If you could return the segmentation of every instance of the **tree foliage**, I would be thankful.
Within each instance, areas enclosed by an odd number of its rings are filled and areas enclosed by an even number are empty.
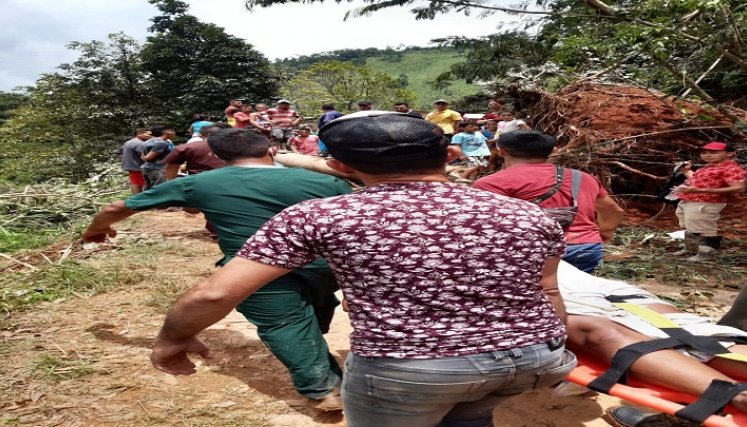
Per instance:
[[[400,81],[384,73],[376,72],[365,66],[358,66],[350,62],[336,61],[325,61],[317,63],[303,70],[288,80],[281,89],[282,94],[286,97],[293,99],[298,109],[305,115],[318,115],[320,106],[325,103],[334,103],[340,111],[348,112],[354,110],[357,102],[361,100],[368,100],[383,108],[389,108],[396,101],[412,102],[416,96],[413,92],[403,87]]]
[[[270,100],[277,92],[277,82],[266,59],[243,40],[228,35],[219,27],[201,22],[187,13],[187,4],[177,0],[152,0],[162,14],[153,18],[152,35],[142,47],[136,40],[122,33],[108,35],[108,41],[72,42],[67,47],[80,53],[77,61],[59,66],[59,71],[43,75],[30,90],[26,100],[4,94],[0,98],[0,114],[13,108],[13,116],[0,126],[0,179],[19,182],[38,181],[53,177],[63,177],[76,180],[88,177],[95,163],[111,156],[111,152],[129,138],[135,128],[161,123],[167,123],[184,130],[194,113],[208,113],[217,118],[221,117],[228,99],[234,97],[251,101]]]
[[[316,63],[333,60],[340,61],[349,62],[359,66],[365,65],[367,60],[374,58],[381,58],[390,62],[398,62],[402,60],[405,53],[412,51],[431,50],[435,48],[427,48],[412,46],[411,47],[397,48],[388,47],[384,49],[373,48],[357,49],[344,49],[298,56],[291,58],[278,59],[274,64],[280,68],[289,70],[306,68]]]
[[[660,88],[674,94],[692,93],[715,105],[720,101],[733,100],[747,89],[747,4],[742,0],[559,0],[538,0],[522,2],[519,6],[503,7],[501,3],[481,0],[365,0],[365,7],[351,11],[348,15],[363,15],[390,7],[409,7],[416,19],[431,19],[442,13],[464,13],[484,17],[499,12],[505,12],[521,18],[522,27],[479,39],[457,38],[441,42],[471,49],[469,57],[464,64],[457,65],[440,79],[458,78],[470,80],[494,81],[498,79],[528,80],[540,85],[555,84],[572,79],[588,78],[624,81]],[[247,7],[265,7],[275,4],[320,2],[325,0],[246,0]]]
[[[194,16],[187,14],[187,4],[177,0],[149,0],[163,13],[153,19],[153,26],[149,29],[155,34],[148,39],[142,50],[143,69],[149,74],[152,92],[155,96],[155,106],[162,115],[170,115],[175,119],[188,117],[195,113],[206,113],[213,116],[220,116],[229,99],[234,98],[253,102],[268,101],[276,94],[278,83],[267,60],[248,43],[241,39],[227,34],[221,27],[201,22]]]
[[[119,33],[110,35],[108,42],[94,41],[86,43],[72,42],[68,47],[81,53],[75,62],[60,65],[60,72],[43,75],[30,92],[27,100],[14,111],[14,116],[0,128],[0,142],[2,146],[1,168],[2,178],[15,181],[41,180],[57,176],[78,179],[87,177],[93,163],[109,156],[111,152],[133,128],[151,119],[144,108],[150,99],[147,83],[143,77],[138,53],[141,46],[131,37]]]
[[[1,126],[14,115],[14,110],[24,103],[28,98],[27,94],[19,92],[4,92],[0,91],[0,126]]]

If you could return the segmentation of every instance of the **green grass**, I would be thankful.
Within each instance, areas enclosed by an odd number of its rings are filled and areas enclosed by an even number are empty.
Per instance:
[[[272,425],[264,416],[255,414],[248,411],[234,410],[229,410],[218,408],[194,408],[186,410],[175,405],[168,415],[149,415],[138,420],[138,425],[176,425],[184,427],[244,427],[248,426],[255,427],[271,427]]]
[[[28,249],[37,249],[49,245],[58,235],[58,230],[38,231],[28,231],[16,232],[0,229],[0,252],[8,254],[19,250]]]
[[[0,425],[11,426],[15,426],[20,424],[20,417],[18,416],[4,416],[6,417],[0,419]]]
[[[87,376],[97,372],[91,366],[89,361],[78,359],[72,359],[58,358],[48,354],[44,354],[39,356],[30,363],[29,370],[35,378],[49,382],[57,382]]]
[[[395,61],[380,57],[368,58],[365,64],[376,71],[383,72],[397,79],[402,74],[406,75],[409,83],[407,87],[418,95],[418,99],[411,105],[414,109],[428,111],[432,109],[432,102],[437,99],[442,98],[453,101],[462,97],[477,94],[480,90],[480,86],[473,84],[468,84],[463,81],[455,81],[446,89],[436,89],[430,85],[439,75],[450,70],[451,65],[464,60],[463,55],[454,50],[433,50],[405,51],[401,61]],[[379,106],[383,108],[389,108],[392,106]]]
[[[67,261],[59,265],[42,266],[41,270],[30,273],[23,271],[4,273],[0,280],[0,312],[7,314],[23,310],[39,302],[52,301],[62,298],[74,296],[88,296],[100,293],[115,287],[127,286],[139,282],[144,276],[140,273],[112,263],[94,267],[75,261]]]
[[[735,287],[747,280],[747,253],[744,240],[736,239],[726,242],[725,246],[711,262],[696,263],[686,262],[684,257],[675,257],[669,254],[678,249],[682,243],[672,241],[662,234],[649,229],[632,227],[626,227],[618,230],[612,242],[605,245],[605,250],[609,255],[597,272],[599,276],[635,282],[654,280],[662,284],[680,285],[689,284],[710,287]]]
[[[150,289],[150,294],[145,300],[144,305],[152,308],[159,313],[166,313],[180,295],[181,295],[191,286],[181,282],[170,280],[165,280],[153,284]]]

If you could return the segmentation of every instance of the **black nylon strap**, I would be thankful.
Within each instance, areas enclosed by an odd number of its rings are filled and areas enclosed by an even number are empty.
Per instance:
[[[719,339],[729,339],[724,337],[708,336],[696,336],[681,328],[661,328],[659,329],[671,337],[676,339],[694,349],[710,355],[715,355],[719,354],[730,353],[728,349],[720,344]]]
[[[553,196],[557,191],[561,188],[563,180],[564,170],[561,166],[555,164],[556,174],[556,182],[554,186],[544,194],[533,200],[532,203],[539,204]]]
[[[675,415],[681,418],[699,423],[703,423],[708,417],[719,412],[739,393],[747,390],[747,383],[743,383],[737,384],[726,381],[718,380],[713,380],[707,389],[701,395],[699,399],[675,413]]]
[[[720,344],[719,340],[732,341],[739,343],[743,343],[747,342],[747,337],[731,336],[700,336],[694,335],[686,330],[681,328],[658,328],[669,336],[677,339],[682,343],[706,354],[711,355],[730,353],[730,350]],[[606,296],[605,299],[612,303],[622,303],[632,299],[636,299],[649,298],[650,296],[638,294],[630,295],[614,295]]]
[[[609,368],[601,375],[587,385],[588,388],[599,392],[606,393],[625,376],[631,365],[643,355],[657,351],[682,347],[683,345],[678,339],[670,338],[659,339],[631,344],[618,350],[613,357]]]

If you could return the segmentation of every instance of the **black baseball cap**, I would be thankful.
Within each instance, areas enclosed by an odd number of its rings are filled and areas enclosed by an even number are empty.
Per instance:
[[[387,111],[361,111],[341,117],[326,124],[319,130],[319,136],[333,157],[341,162],[368,163],[383,163],[393,161],[404,161],[443,156],[448,143],[445,139],[441,128],[421,118],[406,114]]]

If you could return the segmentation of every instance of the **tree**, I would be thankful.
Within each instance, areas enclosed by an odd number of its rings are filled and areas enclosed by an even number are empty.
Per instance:
[[[397,101],[412,102],[416,96],[413,92],[402,87],[399,81],[384,73],[375,72],[365,66],[358,66],[348,62],[336,61],[323,61],[315,64],[297,74],[284,84],[281,91],[284,96],[294,100],[298,109],[305,115],[317,115],[322,104],[327,103],[334,103],[341,111],[348,112],[354,110],[357,102],[361,100],[368,100],[379,106],[387,108]]]
[[[451,40],[456,44],[474,49],[468,61],[461,66],[456,66],[442,80],[452,77],[487,80],[513,78],[533,80],[540,84],[547,80],[588,78],[617,80],[658,87],[679,95],[694,94],[717,107],[723,113],[740,122],[719,103],[747,90],[747,7],[743,0],[634,0],[618,1],[611,5],[604,0],[537,0],[524,2],[515,7],[505,7],[480,0],[365,0],[366,6],[348,13],[353,16],[360,16],[390,7],[410,7],[416,19],[431,19],[439,14],[459,12],[484,17],[497,12],[505,12],[523,19],[524,28],[518,32],[505,32],[477,40],[459,39]],[[321,2],[325,0],[246,0],[247,7],[266,7],[274,4]]]
[[[16,92],[4,92],[0,91],[0,126],[13,116],[14,110],[24,103],[28,98],[27,94]]]
[[[248,43],[241,39],[227,34],[221,27],[201,22],[195,17],[186,13],[189,6],[178,0],[150,0],[162,14],[152,19],[153,25],[149,30],[155,34],[149,37],[142,51],[143,69],[150,75],[152,92],[156,97],[155,106],[162,115],[171,117],[173,121],[181,123],[196,113],[206,113],[219,118],[229,99],[234,98],[255,102],[271,100],[276,94],[278,83],[267,60]]]
[[[14,111],[14,116],[0,127],[2,174],[4,178],[20,181],[42,180],[53,177],[87,178],[93,163],[109,157],[113,148],[120,146],[123,138],[145,122],[152,123],[153,118],[148,114],[149,94],[147,83],[140,68],[139,45],[132,37],[119,33],[109,35],[108,41],[74,42],[67,47],[80,52],[80,56],[75,62],[60,65],[60,72],[43,75],[29,92],[27,100]]]

